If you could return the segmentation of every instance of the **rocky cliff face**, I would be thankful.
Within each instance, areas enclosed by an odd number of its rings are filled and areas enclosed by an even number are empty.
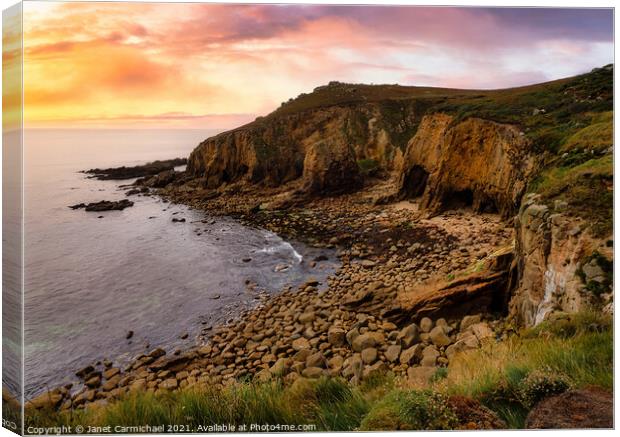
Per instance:
[[[200,179],[206,188],[216,188],[226,183],[241,182],[271,186],[276,186],[301,178],[303,189],[315,193],[341,192],[359,187],[359,162],[365,161],[388,172],[393,170],[401,157],[406,141],[415,130],[417,118],[415,102],[396,103],[388,101],[318,108],[294,114],[274,114],[232,131],[207,139],[196,148],[189,157],[187,170],[192,177]]]
[[[401,197],[421,197],[421,207],[436,212],[455,206],[471,206],[477,212],[498,212],[505,217],[512,215],[517,209],[535,163],[530,153],[530,143],[516,127],[477,118],[471,118],[455,124],[453,117],[445,114],[435,114],[424,117],[416,134],[407,146],[398,184]]]
[[[213,190],[235,182],[251,186],[283,187],[274,208],[281,209],[313,197],[349,192],[365,186],[370,174],[382,177],[381,187],[371,198],[382,203],[405,198],[418,198],[420,209],[435,213],[467,206],[475,212],[499,213],[505,219],[515,219],[516,241],[515,266],[508,281],[511,290],[510,315],[522,325],[535,325],[553,310],[576,311],[590,304],[611,309],[611,250],[608,246],[613,192],[612,140],[613,66],[606,66],[591,73],[548,83],[507,90],[475,91],[409,87],[332,84],[288,102],[275,112],[252,123],[203,141],[190,155],[185,180],[190,180],[206,196],[214,196]],[[521,203],[526,190],[535,188],[542,195]],[[558,200],[564,209],[554,209]]]
[[[521,207],[516,222],[516,250],[519,264],[520,280],[510,303],[510,314],[520,325],[531,326],[540,323],[549,314],[554,311],[575,312],[591,307],[598,307],[608,312],[612,311],[611,268],[612,247],[608,247],[605,239],[593,237],[588,231],[586,223],[567,214],[559,202],[555,209],[539,203],[539,195],[528,195]]]

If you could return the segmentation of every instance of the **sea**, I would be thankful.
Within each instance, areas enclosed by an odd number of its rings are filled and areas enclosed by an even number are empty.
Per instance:
[[[24,131],[24,247],[24,390],[27,399],[49,388],[76,381],[75,372],[86,365],[107,359],[122,365],[138,355],[159,346],[170,352],[191,347],[199,342],[201,331],[206,327],[234,321],[240,312],[259,304],[257,289],[273,294],[289,286],[295,287],[312,278],[323,282],[339,265],[334,251],[311,248],[299,242],[284,240],[272,232],[246,226],[230,218],[218,217],[152,196],[130,196],[135,205],[122,211],[90,212],[69,209],[74,204],[127,198],[121,186],[134,181],[99,181],[81,172],[86,169],[137,165],[160,159],[186,157],[202,140],[220,131],[168,129],[33,129]],[[329,259],[312,268],[310,261],[321,254]],[[248,289],[247,282],[258,284],[254,290]],[[172,222],[173,218],[184,218],[186,222]],[[16,382],[4,381],[9,387]]]

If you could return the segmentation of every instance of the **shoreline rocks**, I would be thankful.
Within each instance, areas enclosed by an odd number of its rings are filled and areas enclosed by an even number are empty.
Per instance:
[[[154,176],[162,172],[172,170],[176,167],[188,164],[186,158],[174,158],[176,159],[164,160],[159,160],[147,163],[147,164],[129,167],[124,166],[112,168],[99,169],[101,168],[90,169],[82,172],[91,175],[90,177],[100,180],[120,180],[137,178],[142,177]]]
[[[72,210],[80,209],[84,209],[88,212],[98,212],[116,210],[123,210],[134,205],[134,202],[124,199],[117,201],[102,201],[91,203],[86,204],[82,203],[69,206]]]

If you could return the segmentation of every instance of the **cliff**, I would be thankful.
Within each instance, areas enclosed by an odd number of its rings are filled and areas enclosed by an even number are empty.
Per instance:
[[[277,186],[301,178],[304,190],[317,194],[348,191],[359,187],[365,164],[379,170],[392,171],[401,158],[408,138],[414,133],[422,113],[421,104],[415,101],[398,102],[390,101],[377,101],[312,108],[293,113],[276,113],[229,132],[207,139],[196,148],[189,157],[187,171],[193,177],[199,179],[205,188],[216,188],[224,184],[239,182],[269,186]]]
[[[507,310],[520,325],[535,325],[553,311],[577,311],[589,306],[611,309],[613,300],[609,269],[612,260],[613,132],[613,65],[609,65],[579,76],[520,88],[490,91],[332,83],[292,99],[270,114],[244,126],[205,140],[190,154],[186,174],[176,183],[197,188],[195,196],[208,198],[233,191],[259,192],[261,188],[278,187],[276,208],[284,208],[298,202],[360,190],[380,184],[386,189],[374,201],[381,204],[413,198],[430,217],[452,209],[469,208],[475,213],[496,213],[514,226],[516,238],[514,260],[510,275]]]
[[[400,170],[398,186],[402,197],[421,197],[421,207],[433,211],[439,211],[457,206],[472,206],[476,212],[498,212],[506,218],[515,211],[525,190],[528,178],[534,168],[535,157],[530,154],[531,142],[514,126],[472,117],[457,124],[452,116],[440,113],[424,117],[418,130],[407,146],[403,165]]]

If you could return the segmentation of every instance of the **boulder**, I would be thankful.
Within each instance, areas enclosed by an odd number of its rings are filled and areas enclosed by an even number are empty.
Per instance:
[[[372,364],[376,361],[378,356],[378,352],[376,348],[372,347],[371,347],[363,350],[362,349],[361,355],[362,361],[366,364]]]
[[[402,347],[407,348],[411,346],[416,342],[419,341],[419,327],[415,324],[411,324],[402,329],[398,335],[397,340],[401,342]]]
[[[377,376],[381,376],[385,374],[389,369],[388,365],[384,361],[379,361],[371,365],[367,366],[363,369],[362,376],[363,379],[368,379]]]
[[[451,342],[450,338],[446,334],[444,328],[441,326],[437,326],[431,330],[429,334],[430,339],[433,344],[440,347],[449,345]]]
[[[387,360],[391,362],[395,362],[398,361],[401,353],[401,349],[402,349],[400,345],[392,345],[387,348],[387,349],[385,353],[385,356]]]
[[[290,359],[286,358],[281,358],[276,361],[274,365],[269,369],[272,375],[277,376],[285,376],[288,372],[290,369]]]
[[[425,317],[420,320],[420,328],[422,332],[427,333],[431,331],[431,330],[434,326],[433,322],[430,318],[426,317]]]
[[[430,381],[436,373],[437,369],[436,367],[428,366],[416,366],[407,368],[407,376],[410,381],[415,385],[419,385],[424,386],[428,385]]]
[[[346,335],[345,331],[341,328],[337,327],[331,327],[328,331],[327,338],[328,342],[334,347],[342,347],[345,343],[346,339]]]
[[[121,375],[120,374],[116,374],[116,375],[108,379],[102,386],[102,390],[104,391],[108,391],[108,392],[116,388],[121,379]]]
[[[111,368],[103,372],[103,376],[105,379],[109,379],[120,373],[120,369],[118,368]]]
[[[541,401],[531,410],[526,419],[526,429],[586,429],[601,428],[612,429],[614,425],[613,415],[614,417],[613,393],[593,386],[579,390],[569,391],[559,395],[549,397]]]
[[[383,342],[383,335],[375,332],[370,332],[368,333],[362,334],[355,338],[352,345],[352,349],[356,352],[360,352],[364,349],[377,346]]]
[[[437,359],[440,355],[439,351],[438,351],[434,345],[431,345],[424,348],[422,352],[422,358],[420,364],[424,367],[428,367],[435,366]]]
[[[59,406],[62,401],[64,397],[58,390],[54,390],[45,392],[26,403],[26,408],[45,409],[55,409]]]
[[[170,378],[163,381],[159,384],[159,388],[166,390],[173,390],[177,388],[178,386],[178,382],[176,378]]]
[[[344,361],[343,366],[343,376],[348,378],[354,376],[362,377],[361,376],[363,365],[360,354],[355,354]]]
[[[495,336],[493,331],[486,322],[482,322],[471,325],[471,330],[480,342],[482,342],[486,340],[491,339]]]
[[[400,355],[400,363],[410,365],[417,363],[421,359],[424,348],[423,344],[417,344],[403,351]]]
[[[475,335],[473,334],[462,338],[446,348],[445,352],[446,358],[451,359],[456,354],[464,351],[469,350],[475,349],[479,347],[479,342]]]
[[[308,340],[302,337],[300,337],[292,342],[292,346],[294,350],[298,351],[311,348],[310,344]]]
[[[302,372],[302,376],[306,378],[315,379],[319,378],[324,375],[325,371],[324,369],[317,367],[306,367]]]
[[[466,316],[461,320],[460,325],[459,327],[460,331],[464,331],[472,325],[475,324],[479,323],[481,321],[481,317],[478,313],[478,315],[470,315]]]
[[[347,332],[346,337],[347,343],[350,345],[352,345],[354,340],[360,335],[359,330],[356,328],[354,328]]]
[[[306,367],[308,367],[325,368],[327,364],[324,356],[320,351],[309,356],[306,360]]]
[[[311,323],[315,320],[316,316],[314,312],[310,311],[311,312],[306,312],[299,315],[298,320],[300,323],[305,324]]]

